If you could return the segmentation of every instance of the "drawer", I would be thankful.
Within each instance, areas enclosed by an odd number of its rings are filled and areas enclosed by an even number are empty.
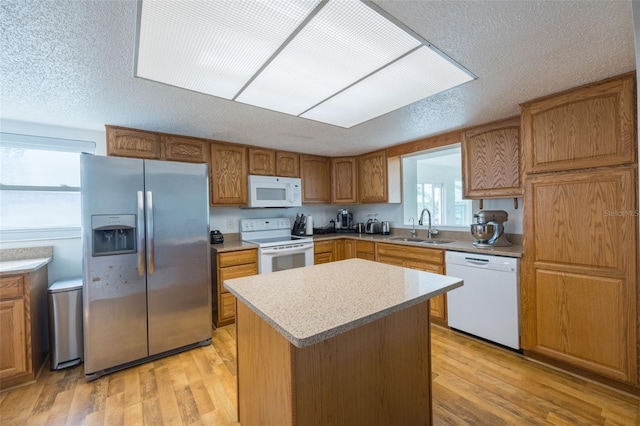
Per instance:
[[[324,253],[329,253],[334,251],[334,241],[332,240],[330,241],[326,241],[314,242],[314,252],[315,254]]]
[[[227,252],[219,253],[219,260],[218,267],[223,268],[229,266],[245,264],[253,263],[257,263],[257,249],[251,249],[247,250],[243,250]]]
[[[224,293],[220,295],[220,311],[219,313],[220,321],[222,321],[235,318],[236,304],[236,298],[232,294],[228,293]]]
[[[371,255],[372,256],[376,255],[375,254],[375,243],[373,242],[365,241],[361,241],[357,240],[356,243],[356,253],[359,254],[364,254],[366,253]]]
[[[245,264],[241,265],[224,267],[219,269],[219,280],[221,292],[227,292],[226,288],[223,285],[224,281],[230,279],[237,278],[254,275],[258,274],[258,267],[257,263],[252,263],[250,264]]]
[[[4,277],[0,278],[0,299],[13,299],[23,297],[24,293],[24,276],[12,276],[8,277]]]
[[[379,243],[377,245],[377,251],[378,255],[399,257],[408,261],[413,261],[431,263],[439,265],[444,265],[444,255],[445,251],[437,249],[417,247],[397,244]]]

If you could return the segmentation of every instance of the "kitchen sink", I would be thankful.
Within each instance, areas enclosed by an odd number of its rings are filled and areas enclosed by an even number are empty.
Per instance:
[[[454,241],[446,240],[428,240],[419,238],[407,237],[392,237],[388,239],[390,240],[397,241],[409,242],[413,242],[427,244],[437,245],[451,243]]]
[[[426,241],[426,240],[418,238],[406,237],[392,237],[388,239],[391,240],[395,241],[414,242],[419,242],[421,243]]]
[[[422,240],[421,243],[427,244],[438,245],[451,243],[454,241],[444,240]]]

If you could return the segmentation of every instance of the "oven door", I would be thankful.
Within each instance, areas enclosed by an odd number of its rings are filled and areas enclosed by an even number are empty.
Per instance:
[[[303,243],[290,243],[282,246],[266,247],[259,248],[259,274],[267,273],[307,266],[314,265],[314,246],[313,242],[307,242]]]

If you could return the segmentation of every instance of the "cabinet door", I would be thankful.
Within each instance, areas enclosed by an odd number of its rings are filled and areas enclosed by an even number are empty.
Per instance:
[[[332,203],[353,204],[357,203],[357,157],[331,158],[331,171],[332,175],[331,198]]]
[[[383,150],[359,156],[358,165],[358,198],[361,203],[386,203],[388,200],[387,175],[387,167],[386,152]]]
[[[299,154],[290,152],[276,151],[276,176],[291,177],[300,177],[299,164]]]
[[[431,319],[436,320],[441,323],[447,324],[447,308],[446,293],[429,299],[430,307],[430,313]],[[444,274],[444,268],[443,264],[435,264],[423,262],[409,261],[406,264],[407,267],[437,274]]]
[[[161,159],[161,143],[160,136],[156,133],[112,126],[106,126],[107,150],[107,155],[112,156],[119,156],[146,159]]]
[[[525,195],[528,208],[525,212],[525,246],[527,250],[521,273],[522,343],[525,350],[616,380],[632,384],[637,384],[637,305],[636,281],[637,255],[636,248],[637,224],[636,171],[634,167],[618,167],[595,170],[536,176],[528,180]]]
[[[344,242],[344,255],[343,259],[348,259],[355,258],[356,256],[356,241],[351,239],[345,239]]]
[[[267,149],[249,148],[249,175],[258,175],[275,176],[275,151]]]
[[[330,171],[331,167],[330,158],[320,156],[300,155],[300,166],[303,191],[302,192],[302,200],[303,204],[329,204],[331,199],[330,194],[331,175]]]
[[[581,169],[594,167],[626,164],[636,162],[635,73],[575,89],[556,95],[524,104],[522,108],[522,123],[526,173],[535,173]]]
[[[520,149],[520,117],[509,120],[478,127],[463,133],[462,142],[463,182],[464,197],[471,198],[516,197],[522,195]]]
[[[19,299],[5,300],[0,301],[0,380],[27,373],[28,372],[27,353],[27,346],[24,311],[24,298],[17,298]]]
[[[246,147],[230,144],[211,143],[211,204],[214,205],[247,205],[247,160]]]
[[[231,293],[225,293],[221,295],[220,309],[219,316],[219,323],[225,322],[229,323],[233,321],[235,317],[236,303],[236,299]]]
[[[175,161],[199,163],[207,163],[209,156],[209,142],[201,139],[191,138],[176,136],[164,135],[162,138],[163,153],[162,158],[166,160]]]
[[[346,257],[345,252],[345,241],[347,240],[341,239],[339,240],[334,240],[335,261],[337,261],[344,260]]]

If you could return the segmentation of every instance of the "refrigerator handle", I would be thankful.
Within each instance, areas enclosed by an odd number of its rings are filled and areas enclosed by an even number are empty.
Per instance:
[[[148,243],[147,260],[148,274],[154,274],[154,229],[153,212],[153,208],[152,191],[146,191],[146,231]]]
[[[145,259],[146,255],[144,221],[144,206],[143,191],[137,191],[137,233],[138,259],[138,273],[142,276],[146,274],[145,267]]]

